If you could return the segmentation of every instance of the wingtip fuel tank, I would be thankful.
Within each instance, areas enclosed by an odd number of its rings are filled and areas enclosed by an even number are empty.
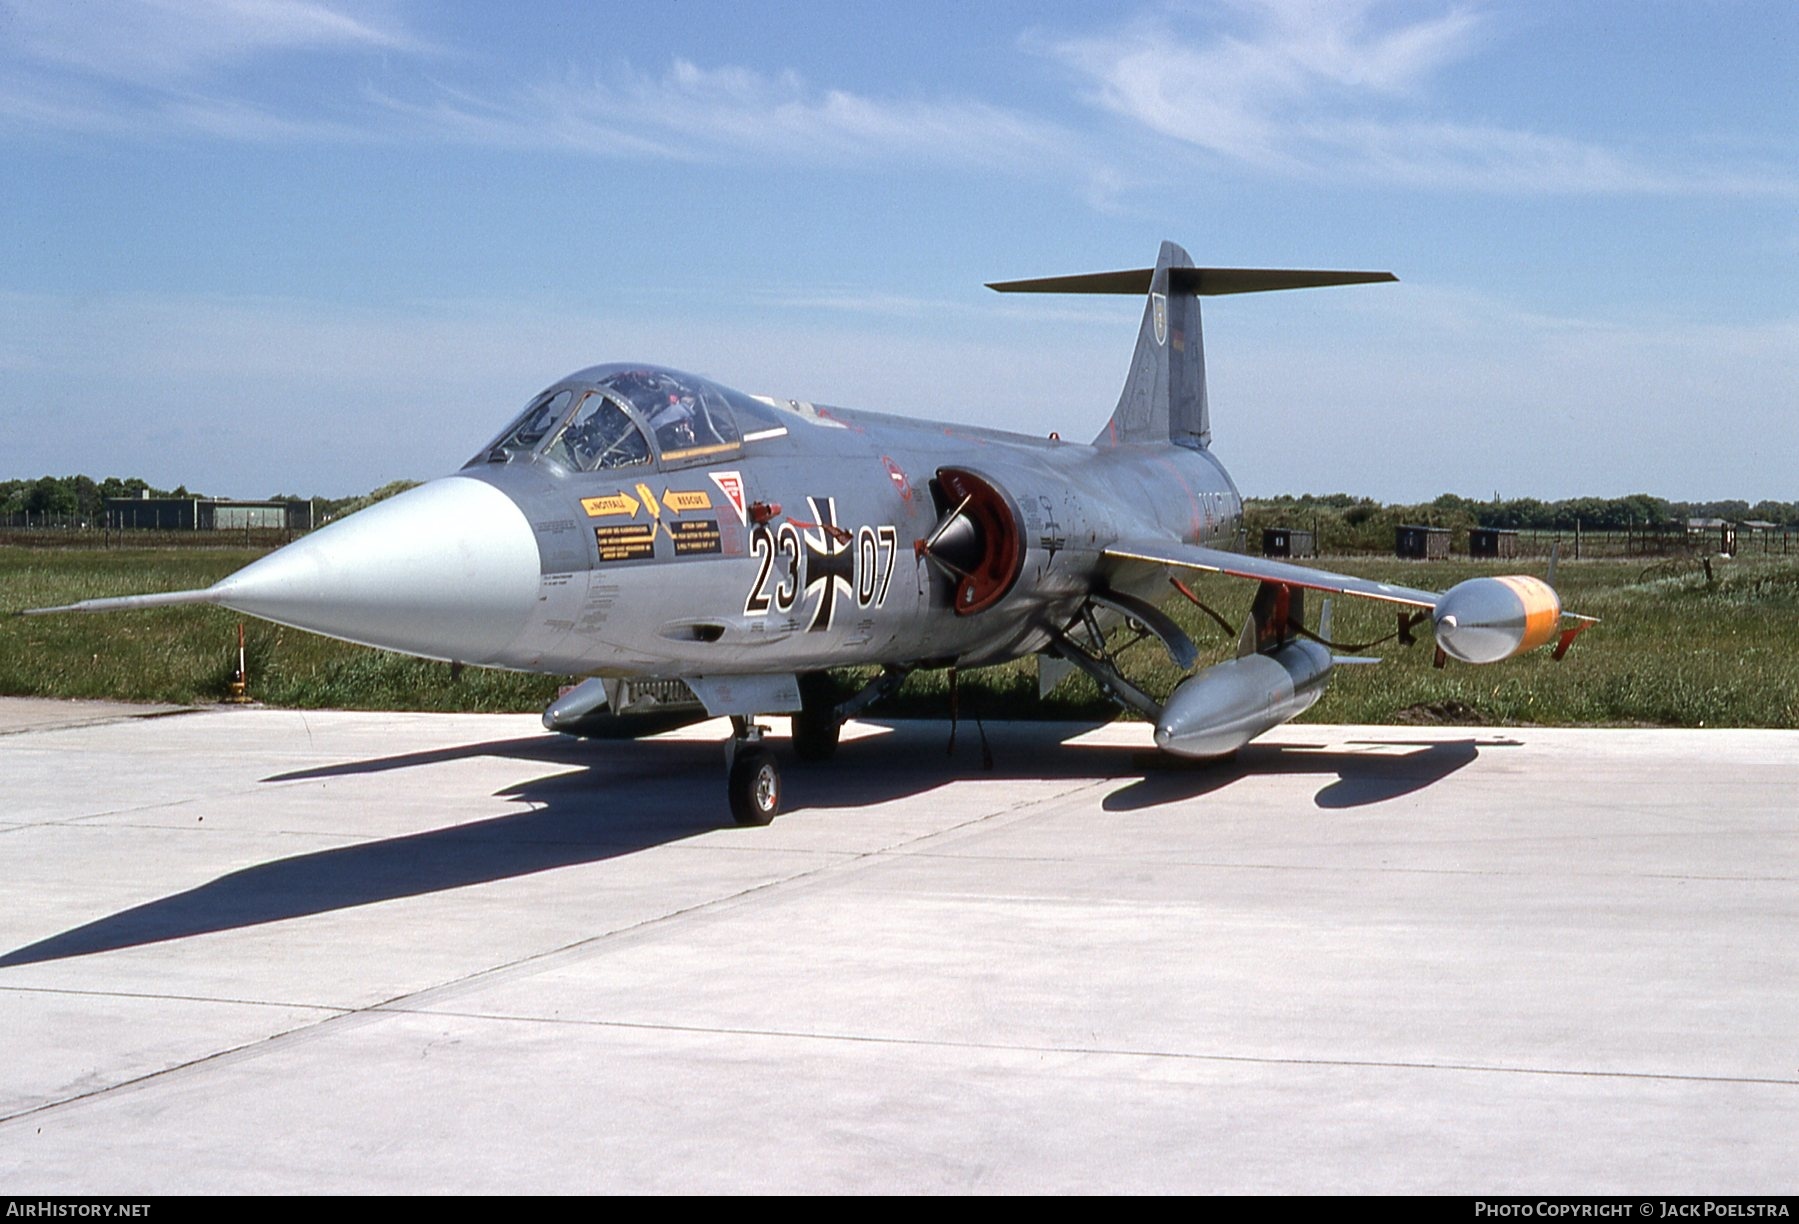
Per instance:
[[[1548,643],[1556,636],[1562,615],[1561,599],[1548,582],[1529,576],[1477,577],[1463,581],[1444,593],[1432,612],[1437,643],[1446,654],[1464,663],[1481,664],[1501,661]]]

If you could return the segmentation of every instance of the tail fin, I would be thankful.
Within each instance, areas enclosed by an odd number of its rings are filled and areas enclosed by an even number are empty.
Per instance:
[[[1097,294],[1149,294],[1127,381],[1114,413],[1094,444],[1102,446],[1136,443],[1171,443],[1197,449],[1208,448],[1211,437],[1198,297],[1295,288],[1394,281],[1392,273],[1378,272],[1196,268],[1186,250],[1165,240],[1153,268],[988,284],[995,291]]]

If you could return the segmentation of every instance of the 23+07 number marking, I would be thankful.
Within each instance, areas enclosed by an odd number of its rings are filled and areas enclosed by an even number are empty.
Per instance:
[[[792,523],[783,523],[777,530],[761,524],[753,529],[750,548],[759,568],[746,601],[746,615],[767,615],[771,609],[782,614],[791,611],[806,586],[804,571],[806,551],[801,533]],[[863,526],[858,529],[854,543],[854,595],[859,608],[884,607],[898,550],[896,529],[893,525]],[[784,574],[772,584],[777,556],[787,558]]]

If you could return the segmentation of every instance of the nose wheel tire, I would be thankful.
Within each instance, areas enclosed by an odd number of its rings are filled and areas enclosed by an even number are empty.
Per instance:
[[[779,768],[773,753],[761,746],[746,746],[737,752],[729,771],[728,785],[730,804],[734,819],[740,826],[767,826],[779,811],[782,785]]]

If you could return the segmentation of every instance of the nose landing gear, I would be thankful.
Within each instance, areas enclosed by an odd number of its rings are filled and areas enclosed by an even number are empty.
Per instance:
[[[909,664],[884,666],[882,673],[844,701],[837,701],[838,691],[828,673],[811,673],[798,676],[799,708],[793,712],[791,745],[796,756],[807,762],[827,761],[835,754],[844,723],[878,700],[893,695],[914,668]],[[740,826],[767,826],[779,812],[782,796],[781,770],[771,749],[763,742],[767,728],[755,722],[751,715],[732,715],[733,736],[727,745],[728,795],[733,817]]]
[[[773,752],[762,742],[765,728],[744,717],[734,716],[732,720],[734,735],[727,748],[729,802],[735,822],[745,826],[767,826],[779,812],[782,786],[779,767]]]

